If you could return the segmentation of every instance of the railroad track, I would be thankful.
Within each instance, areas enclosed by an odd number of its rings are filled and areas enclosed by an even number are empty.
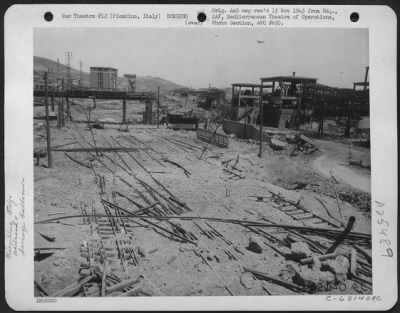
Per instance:
[[[282,196],[273,192],[269,191],[272,195],[270,197],[266,196],[249,196],[256,198],[256,202],[272,202],[278,205],[273,207],[284,213],[288,216],[293,219],[301,222],[304,224],[314,225],[320,227],[324,227],[329,226],[335,228],[340,228],[341,224],[332,219],[328,219],[317,214],[309,210],[304,207],[298,202],[293,201],[286,199]]]
[[[101,267],[105,273],[109,269],[110,275],[106,275],[105,284],[106,291],[118,284],[123,280],[128,280],[132,268],[140,265],[140,256],[135,248],[132,239],[134,233],[133,222],[166,238],[179,242],[193,243],[193,252],[212,270],[212,264],[205,253],[196,248],[199,236],[203,235],[209,240],[217,240],[222,244],[228,261],[240,262],[240,254],[244,254],[238,247],[215,228],[210,222],[193,222],[198,229],[197,233],[189,231],[179,224],[166,220],[159,221],[155,223],[145,216],[164,216],[184,214],[191,211],[189,207],[176,198],[169,190],[154,178],[137,155],[128,153],[124,154],[114,151],[112,154],[100,156],[102,166],[114,175],[118,168],[125,175],[115,176],[128,187],[126,192],[119,190],[109,193],[103,187],[102,202],[107,217],[91,221],[94,234],[94,239],[90,241],[85,248],[86,264],[89,264],[89,272],[82,271],[89,275]],[[321,243],[312,236],[307,236],[294,230],[287,230],[269,231],[257,226],[244,226],[250,231],[266,239],[265,244],[281,254],[279,246],[286,246],[295,241],[303,241],[307,243],[312,251],[323,255],[332,243],[325,238]],[[278,194],[272,192],[270,197],[256,197],[256,201],[274,201],[278,206],[277,208],[295,220],[320,226],[329,226],[335,229],[341,227],[334,222],[317,215],[303,207],[298,203],[290,201]],[[371,265],[362,255],[358,260],[358,271],[367,278],[371,273]],[[144,180],[138,177],[132,167],[134,161],[148,174],[148,179]],[[102,287],[91,286],[92,290],[86,287],[85,295],[98,294],[105,294]],[[144,217],[134,221],[125,213],[137,213],[139,210]],[[124,137],[116,138],[111,137],[110,142],[122,144],[120,138],[126,141]],[[127,286],[123,293],[133,292],[134,288]],[[129,203],[130,210],[124,209],[128,205],[121,205],[119,203]],[[136,140],[138,146],[150,147]],[[155,159],[158,152],[154,150],[152,154]],[[137,211],[132,212],[132,204]],[[273,222],[263,218],[265,220],[273,224]],[[177,144],[175,149],[179,149]]]

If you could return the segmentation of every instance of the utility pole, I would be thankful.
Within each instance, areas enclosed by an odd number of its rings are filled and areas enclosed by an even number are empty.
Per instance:
[[[65,88],[65,83],[64,78],[62,78],[61,83],[63,94],[61,96],[61,127],[64,127],[65,125],[65,120],[64,103],[64,96],[63,96]]]
[[[233,107],[233,101],[235,88],[236,87],[232,86],[232,91],[231,104],[230,109],[234,108]]]
[[[61,89],[59,88],[60,76],[60,67],[59,58],[57,58],[57,90]]]
[[[66,111],[67,119],[70,120],[70,111],[69,96],[69,92],[67,89],[66,94]]]
[[[364,90],[365,92],[367,88],[368,76],[369,70],[369,66],[367,66],[366,69],[365,77],[364,82]]]
[[[67,60],[67,89],[68,91],[71,87],[71,76],[70,61],[72,57],[72,52],[69,52],[69,51],[65,53]]]
[[[155,95],[154,91],[152,97],[152,98],[149,103],[149,114],[148,121],[149,119],[149,124],[152,124],[152,114],[153,104],[153,100]]]
[[[82,81],[82,66],[83,64],[81,60],[80,63],[80,68],[79,83],[79,87],[83,86],[81,85]]]
[[[123,112],[122,112],[123,114],[122,119],[122,123],[126,123],[126,100],[124,97],[122,101],[123,107]]]
[[[261,158],[262,158],[262,154],[263,136],[263,116],[264,118],[263,109],[263,82],[261,79],[260,92],[260,131],[259,129],[260,135],[259,133],[260,139],[259,156]]]
[[[57,70],[56,83],[57,81],[56,88],[57,92],[59,92],[58,102],[57,106],[58,110],[57,121],[57,128],[61,128],[62,126],[62,115],[61,98],[62,97],[60,91],[62,92],[62,88],[60,76],[60,65],[59,58],[57,58]],[[54,109],[53,110],[54,112]]]
[[[157,128],[159,128],[159,115],[160,99],[160,86],[158,86],[158,91],[157,106]]]
[[[58,108],[57,119],[57,128],[59,128],[59,130],[62,126],[62,114],[61,99],[60,95],[58,99],[58,103],[57,108]]]
[[[69,95],[69,90],[70,90],[72,86],[71,81],[71,74],[70,61],[72,57],[72,52],[68,51],[67,53],[66,51],[67,65],[67,79],[66,98],[67,114],[67,118],[70,118],[70,113],[69,98],[68,93]]]
[[[52,162],[50,134],[50,125],[49,116],[48,97],[48,72],[45,72],[44,74],[45,86],[45,102],[46,122],[46,128],[47,146],[48,166],[48,168],[52,168]]]
[[[241,104],[241,86],[239,86],[238,101],[238,112],[240,112]],[[243,135],[245,139],[246,136],[246,123],[244,127],[244,131]]]
[[[54,108],[55,104],[54,106],[54,93],[51,93],[50,97],[51,101],[51,110],[53,113],[55,109]]]

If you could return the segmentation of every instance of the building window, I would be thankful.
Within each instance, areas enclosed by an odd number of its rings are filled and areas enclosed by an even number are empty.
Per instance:
[[[97,74],[98,84],[97,83],[98,88],[102,89],[103,87],[103,74],[102,72],[98,72]]]
[[[112,74],[111,78],[112,80],[111,85],[113,86],[111,86],[114,90],[116,87],[116,78],[115,74]]]

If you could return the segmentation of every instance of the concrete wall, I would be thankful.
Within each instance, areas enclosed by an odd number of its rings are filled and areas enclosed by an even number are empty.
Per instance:
[[[115,89],[117,88],[118,80],[118,71],[114,69],[108,68],[90,68],[90,78],[91,86],[92,88],[103,89]]]
[[[224,120],[223,123],[223,129],[226,134],[234,134],[239,138],[244,139],[248,139],[259,140],[259,131],[255,126],[248,124],[246,124],[229,120]],[[270,139],[268,135],[264,133],[263,137],[263,141],[269,141]]]

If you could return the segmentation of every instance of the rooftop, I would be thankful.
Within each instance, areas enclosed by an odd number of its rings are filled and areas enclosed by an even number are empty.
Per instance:
[[[108,71],[118,71],[117,69],[109,67],[90,67],[91,72],[93,70]]]
[[[259,89],[260,85],[261,84],[249,83],[233,83],[232,86],[235,87],[249,87],[254,88],[252,87],[256,88],[258,87]]]
[[[369,82],[355,82],[352,84],[359,86],[365,86],[363,85],[368,86],[369,86]]]
[[[262,82],[266,82],[281,81],[288,82],[307,83],[316,83],[317,79],[318,78],[312,78],[296,76],[275,76],[273,77],[260,78]]]

